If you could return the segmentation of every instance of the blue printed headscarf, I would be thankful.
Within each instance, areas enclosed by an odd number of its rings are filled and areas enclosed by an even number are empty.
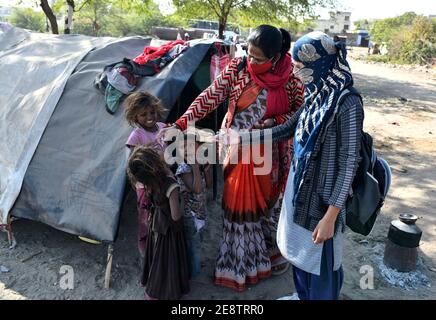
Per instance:
[[[329,36],[322,32],[312,32],[300,38],[295,44],[292,53],[293,60],[303,63],[304,67],[296,72],[296,76],[300,77],[305,86],[304,104],[304,108],[298,122],[295,134],[294,143],[294,160],[296,160],[296,174],[294,180],[294,199],[296,199],[308,162],[309,157],[312,152],[323,124],[327,122],[334,113],[336,103],[343,89],[353,84],[353,80],[348,62],[346,60],[346,50],[344,44],[340,42],[334,42]]]

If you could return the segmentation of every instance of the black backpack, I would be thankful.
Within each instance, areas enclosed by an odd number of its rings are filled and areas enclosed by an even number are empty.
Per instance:
[[[346,202],[346,224],[352,231],[366,236],[370,233],[375,223],[377,217],[384,203],[385,198],[389,189],[391,180],[391,172],[388,163],[383,159],[378,157],[373,147],[373,138],[367,133],[362,130],[361,140],[360,159],[355,177],[354,177],[350,194]],[[349,95],[356,95],[361,99],[360,94],[352,87],[344,90],[336,103],[340,106]]]

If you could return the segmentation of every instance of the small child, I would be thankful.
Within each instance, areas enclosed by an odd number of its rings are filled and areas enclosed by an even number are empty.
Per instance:
[[[161,102],[158,98],[147,92],[142,92],[138,91],[130,94],[125,101],[125,115],[126,119],[131,126],[135,127],[125,145],[132,149],[138,145],[153,145],[156,147],[160,146],[163,151],[164,145],[158,138],[158,134],[166,125],[158,120],[162,118],[166,110],[163,107]]]
[[[138,146],[134,150],[129,159],[127,172],[130,182],[134,185],[141,183],[149,191],[151,200],[150,221],[146,243],[143,272],[140,283],[145,287],[145,299],[178,299],[189,292],[189,269],[183,229],[182,215],[179,209],[179,187],[175,178],[157,151],[150,147]]]
[[[146,92],[137,91],[130,94],[125,101],[125,115],[126,119],[131,126],[135,127],[127,140],[126,145],[132,151],[135,146],[142,145],[146,145],[154,147],[160,152],[164,152],[164,147],[157,137],[159,133],[165,124],[157,121],[163,117],[165,111],[159,99],[151,94]],[[139,184],[135,186],[137,196],[138,220],[138,247],[141,257],[144,257],[145,245],[145,240],[147,235],[150,200],[144,187]]]
[[[184,230],[187,243],[189,265],[191,278],[197,277],[201,271],[201,253],[202,231],[205,224],[206,212],[206,188],[212,188],[212,172],[210,164],[205,165],[181,163],[179,164],[176,172],[176,176],[181,187],[182,199],[184,210]],[[189,142],[195,143],[193,150],[197,151],[201,144],[196,136],[189,138],[189,135],[185,135],[184,146],[184,158],[186,162]]]

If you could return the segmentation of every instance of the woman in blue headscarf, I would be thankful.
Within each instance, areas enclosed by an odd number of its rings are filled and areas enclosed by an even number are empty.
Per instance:
[[[342,259],[343,235],[345,224],[345,204],[351,190],[352,182],[358,166],[361,134],[363,122],[363,108],[360,96],[353,88],[353,78],[346,57],[346,49],[342,43],[334,41],[323,32],[312,32],[299,39],[295,44],[292,53],[295,74],[301,79],[305,86],[305,103],[294,116],[284,124],[261,132],[260,139],[261,144],[267,136],[272,138],[273,143],[289,139],[294,136],[294,155],[283,201],[277,235],[277,241],[282,255],[292,263],[294,281],[299,299],[310,300],[323,300],[338,299],[343,280]],[[249,133],[240,133],[240,141],[252,141],[256,136]]]

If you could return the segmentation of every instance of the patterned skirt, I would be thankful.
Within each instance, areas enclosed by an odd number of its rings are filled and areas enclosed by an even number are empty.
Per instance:
[[[286,166],[281,166],[280,155],[282,150],[280,145],[274,145],[272,149],[272,163],[270,173],[263,175],[253,174],[256,164],[252,161],[247,164],[240,163],[224,165],[224,186],[223,199],[224,219],[223,234],[215,269],[215,285],[231,288],[240,292],[245,290],[247,284],[255,284],[261,279],[269,277],[271,273],[271,267],[287,262],[281,255],[276,243],[276,234],[282,199],[282,185],[283,175],[281,171]]]

